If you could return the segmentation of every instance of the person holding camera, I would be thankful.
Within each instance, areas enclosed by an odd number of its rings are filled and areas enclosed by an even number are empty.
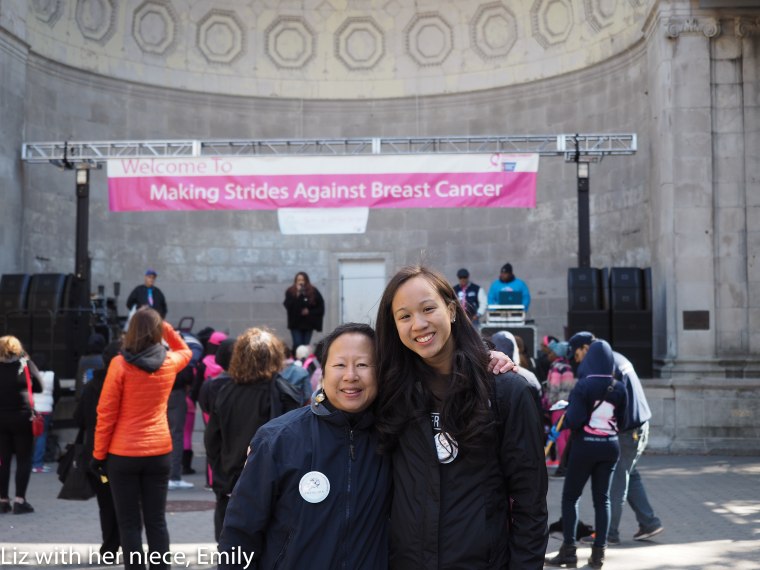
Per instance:
[[[323,298],[318,289],[311,284],[307,273],[301,271],[296,274],[293,284],[286,290],[284,303],[287,313],[287,326],[291,333],[292,339],[292,349],[294,353],[300,345],[309,345],[314,331],[321,332],[325,310]]]

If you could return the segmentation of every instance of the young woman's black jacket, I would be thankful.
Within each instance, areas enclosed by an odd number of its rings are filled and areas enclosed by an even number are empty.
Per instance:
[[[496,377],[495,386],[498,409],[494,411],[499,432],[496,444],[478,455],[474,452],[460,454],[453,462],[444,465],[439,462],[434,444],[430,416],[414,419],[403,433],[393,454],[394,488],[391,519],[390,569],[394,570],[461,569],[473,570],[526,569],[542,569],[548,537],[546,497],[548,480],[539,426],[541,422],[527,381],[517,374],[507,373]]]
[[[273,420],[259,429],[252,443],[252,450],[228,506],[219,543],[219,552],[255,552],[256,570],[286,569],[335,570],[388,570],[388,519],[391,477],[389,457],[377,454],[377,442],[373,427],[374,420],[370,412],[350,416],[313,401],[310,407],[304,407]],[[316,471],[323,474],[329,483],[329,492],[322,502],[310,503],[302,498],[298,486],[305,474]],[[219,564],[220,570],[239,566]]]

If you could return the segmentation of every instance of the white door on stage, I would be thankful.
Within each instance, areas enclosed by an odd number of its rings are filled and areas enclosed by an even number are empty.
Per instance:
[[[340,297],[340,322],[362,322],[374,326],[378,305],[386,283],[385,268],[385,259],[363,259],[359,260],[339,260]]]

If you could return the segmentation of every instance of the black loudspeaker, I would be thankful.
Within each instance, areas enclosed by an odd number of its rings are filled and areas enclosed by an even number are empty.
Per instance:
[[[32,335],[31,320],[27,313],[23,313],[19,312],[14,314],[0,314],[0,335],[11,335],[18,338],[27,353],[32,343]]]
[[[641,269],[633,267],[614,267],[610,269],[610,285],[611,307],[612,311],[636,311],[643,310],[644,306],[643,283],[643,274]]]
[[[30,311],[50,314],[51,313],[56,313],[63,307],[65,290],[70,276],[63,274],[36,274],[32,277],[30,286],[28,307]]]
[[[537,350],[537,330],[535,326],[529,325],[508,326],[506,325],[486,325],[481,328],[480,333],[485,339],[500,331],[507,331],[511,333],[515,336],[521,338],[525,347],[528,356],[535,359]]]
[[[597,268],[568,268],[568,299],[570,311],[595,311],[603,308],[603,287],[601,271]]]
[[[636,344],[616,343],[612,348],[630,360],[639,378],[653,378],[653,350],[651,344],[645,345]]]
[[[70,310],[60,312],[52,317],[40,316],[35,316],[30,319],[32,326],[32,340],[31,347],[26,349],[33,355],[42,353],[47,359],[49,368],[55,371],[59,377],[68,378],[75,377],[79,357],[86,352],[87,342],[90,332],[90,319],[92,312],[88,310]]]
[[[614,267],[610,269],[610,286],[613,288],[631,288],[642,289],[643,277],[641,269],[636,267]]]
[[[20,311],[25,311],[27,307],[30,280],[31,276],[27,274],[4,274],[0,280],[0,314],[5,314]]]
[[[567,338],[578,332],[587,331],[592,333],[598,338],[608,340],[610,339],[610,312],[605,310],[598,311],[569,311],[567,315],[568,322],[567,325]]]
[[[640,288],[613,288],[610,289],[611,303],[611,307],[614,312],[623,311],[640,311],[644,309],[642,291]]]
[[[642,269],[643,281],[642,291],[643,295],[643,309],[646,311],[652,311],[653,304],[652,297],[652,272],[651,267]]]
[[[652,327],[652,313],[649,311],[617,311],[612,313],[611,324],[611,330],[612,332],[611,341],[614,347],[620,344],[652,345],[653,330]]]

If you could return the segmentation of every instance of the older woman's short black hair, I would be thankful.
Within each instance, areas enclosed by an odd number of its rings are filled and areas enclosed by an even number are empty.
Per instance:
[[[351,322],[342,324],[337,327],[320,341],[315,348],[315,355],[320,363],[324,366],[329,353],[330,345],[341,336],[345,334],[362,334],[371,340],[374,346],[376,336],[373,328],[365,323],[360,323]]]

